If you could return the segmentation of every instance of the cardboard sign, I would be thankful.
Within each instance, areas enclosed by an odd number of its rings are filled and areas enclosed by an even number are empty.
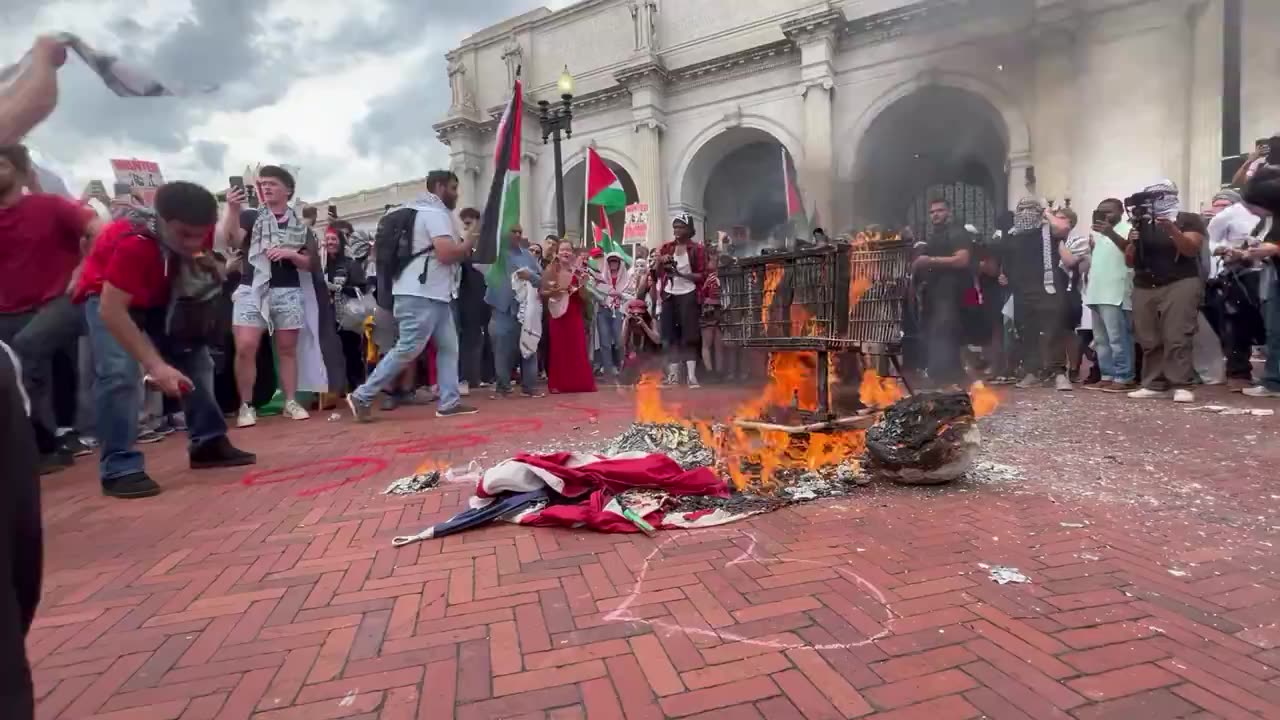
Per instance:
[[[110,162],[117,182],[129,185],[133,194],[139,197],[149,206],[153,204],[155,192],[164,182],[159,166],[155,162],[132,159],[112,159]]]
[[[642,242],[647,240],[649,207],[647,203],[636,203],[625,206],[625,222],[623,232],[623,242]]]

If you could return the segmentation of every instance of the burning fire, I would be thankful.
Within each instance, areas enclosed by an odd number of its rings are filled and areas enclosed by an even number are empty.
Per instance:
[[[431,458],[427,458],[415,470],[415,475],[423,475],[437,471],[443,473],[449,469],[449,465]]]
[[[991,414],[999,406],[999,397],[995,391],[986,386],[983,382],[979,381],[974,383],[970,388],[969,392],[974,411],[975,416],[980,418]]]
[[[796,336],[812,336],[817,334],[817,324],[812,313],[803,304],[792,304],[790,311],[791,335]]]
[[[864,371],[860,387],[860,398],[863,404],[875,408],[886,408],[904,397],[904,394],[897,381],[893,378],[882,378],[872,368]]]
[[[667,407],[662,400],[660,390],[661,376],[656,374],[645,374],[640,380],[636,387],[636,421],[646,423],[661,423],[688,424],[674,410]]]
[[[769,312],[778,287],[783,279],[785,271],[782,267],[776,266],[767,267],[764,282],[762,299],[761,318],[762,323],[767,335]]]
[[[850,284],[848,302],[851,313],[861,299],[872,287],[872,281],[868,278],[864,276],[857,276]]]

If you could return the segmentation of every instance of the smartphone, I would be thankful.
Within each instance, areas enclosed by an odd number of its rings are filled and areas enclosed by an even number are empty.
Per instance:
[[[229,176],[229,187],[243,191],[244,191],[245,187],[244,177],[240,176]]]
[[[1100,223],[1107,222],[1108,217],[1106,211],[1098,210],[1094,210],[1092,216],[1093,223],[1096,224]]]
[[[337,219],[338,215],[338,208],[336,204],[329,204],[327,209],[328,217]]]

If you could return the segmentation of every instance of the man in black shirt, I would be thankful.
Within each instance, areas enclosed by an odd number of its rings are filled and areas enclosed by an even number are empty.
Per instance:
[[[1194,396],[1189,388],[1195,381],[1192,353],[1193,338],[1198,326],[1200,307],[1204,292],[1199,260],[1206,233],[1204,221],[1198,214],[1179,211],[1178,190],[1172,182],[1166,180],[1145,189],[1154,196],[1150,219],[1135,218],[1126,249],[1126,256],[1134,270],[1133,315],[1135,336],[1142,350],[1142,388],[1128,394],[1133,399],[1164,398],[1172,388],[1174,402],[1194,403]]]
[[[966,292],[973,288],[974,279],[970,265],[973,237],[961,226],[951,221],[951,205],[944,199],[935,199],[930,202],[931,229],[924,251],[913,263],[913,273],[924,283],[923,320],[924,338],[927,349],[927,365],[930,382],[940,385],[954,385],[964,383],[965,377],[961,356],[962,330],[960,309]]]

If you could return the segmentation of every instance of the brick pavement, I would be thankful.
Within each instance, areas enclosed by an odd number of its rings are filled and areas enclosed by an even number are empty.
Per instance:
[[[438,421],[425,409],[408,409],[372,426],[270,419],[234,439],[261,456],[253,472],[189,473],[177,438],[147,449],[149,467],[167,490],[158,498],[124,503],[100,497],[89,465],[45,480],[46,594],[30,642],[42,718],[176,719],[492,718],[929,718],[1280,718],[1280,582],[1273,538],[1278,535],[1276,418],[1206,416],[1167,404],[1138,405],[1113,396],[1014,394],[996,416],[983,421],[990,466],[975,479],[937,490],[872,485],[846,498],[799,506],[718,529],[662,534],[655,539],[500,525],[395,550],[388,540],[451,515],[468,493],[459,486],[405,498],[381,496],[385,484],[428,458],[460,465],[525,449],[607,437],[629,421],[627,393],[482,404],[481,416]],[[1030,584],[995,585],[983,565],[1014,565],[1032,578]],[[732,393],[708,390],[684,399],[698,408],[732,408]]]

